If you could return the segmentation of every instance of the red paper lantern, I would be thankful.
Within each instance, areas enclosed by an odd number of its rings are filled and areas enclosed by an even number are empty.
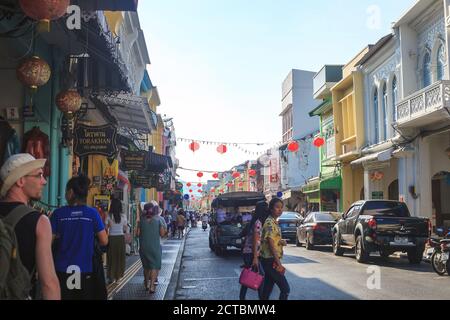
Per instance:
[[[225,154],[227,151],[227,146],[222,144],[223,145],[219,145],[217,148],[217,152],[221,154]]]
[[[199,143],[198,143],[194,141],[194,143],[193,141],[190,145],[189,143],[189,149],[193,152],[197,152],[195,151],[199,150],[200,146]]]
[[[250,169],[252,170],[249,170],[248,174],[250,174],[248,175],[252,177],[256,176],[256,172],[257,174],[256,170]]]
[[[295,141],[293,141],[288,144],[288,150],[292,152],[297,152],[299,149],[299,143]]]
[[[234,172],[232,175],[233,178],[239,178],[240,177],[240,173],[238,172]]]
[[[190,188],[189,193],[192,193],[194,191],[191,189]]]
[[[69,89],[69,90],[59,93],[56,98],[56,104],[59,110],[70,117],[81,108],[82,101],[82,97],[79,94],[75,89]]]
[[[16,71],[17,77],[21,83],[30,88],[34,90],[41,86],[45,85],[49,80],[51,76],[51,71],[50,67],[46,61],[36,56],[34,56],[23,61],[18,67]]]
[[[215,192],[215,189],[211,189],[210,192],[213,193]]]
[[[224,189],[222,189],[221,188],[220,193],[223,193],[224,191]]]
[[[70,0],[20,0],[19,2],[22,9],[25,15],[33,19],[41,22],[45,24],[48,32],[49,28],[50,21],[59,19],[66,14],[68,6],[70,5]]]
[[[321,147],[325,144],[325,140],[321,137],[319,137],[315,139],[313,143],[317,148]]]
[[[188,184],[187,182],[187,187],[191,187],[192,184],[189,182]]]
[[[233,185],[233,183],[228,183],[227,185],[228,187],[232,187]]]
[[[203,173],[202,172],[198,172],[197,175],[197,177],[201,178],[202,176],[203,178]]]
[[[211,176],[215,179],[217,179],[219,176],[219,174],[217,173],[215,173]]]
[[[201,193],[204,191],[201,189],[199,189],[198,192]]]
[[[200,183],[197,184],[198,187],[202,187],[202,184]]]

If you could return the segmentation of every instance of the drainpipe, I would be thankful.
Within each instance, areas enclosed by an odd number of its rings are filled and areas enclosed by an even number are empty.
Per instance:
[[[50,165],[52,172],[49,178],[50,182],[49,189],[49,201],[51,205],[56,205],[57,198],[59,186],[58,181],[59,177],[58,154],[57,149],[58,151],[58,113],[55,109],[55,93],[57,89],[57,84],[56,77],[53,77],[51,89],[50,119]],[[53,44],[50,48],[51,64],[52,73],[56,74],[55,51]]]

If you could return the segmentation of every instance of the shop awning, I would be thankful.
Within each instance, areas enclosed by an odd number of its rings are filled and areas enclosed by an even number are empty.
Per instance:
[[[72,0],[72,4],[76,4],[80,6],[83,10],[88,11],[137,11],[138,0]]]
[[[154,153],[155,152],[150,152],[147,154],[146,161],[146,171],[149,171],[155,173],[161,173],[163,172],[170,167],[169,161],[170,157]]]
[[[323,189],[332,190],[337,189],[337,190],[341,189],[342,185],[342,179],[340,176],[336,176],[334,177],[322,180],[320,183],[320,187],[321,191]]]
[[[389,148],[389,149],[379,152],[372,154],[366,156],[353,161],[351,163],[353,166],[367,163],[372,162],[382,162],[390,160],[392,157],[393,148]]]
[[[138,130],[144,133],[151,133],[152,130],[156,130],[157,120],[157,115],[151,110],[147,100],[147,98],[126,93],[109,93],[107,94],[99,94],[92,97],[93,101],[102,112],[112,116],[120,127],[130,128]]]
[[[302,187],[302,192],[305,194],[311,194],[317,192],[319,192],[320,182],[319,177],[308,180],[307,184]]]

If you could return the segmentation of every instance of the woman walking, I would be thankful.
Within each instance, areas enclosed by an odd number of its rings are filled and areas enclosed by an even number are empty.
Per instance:
[[[139,249],[140,256],[144,270],[144,287],[152,293],[156,292],[155,285],[161,267],[162,253],[160,239],[165,236],[167,232],[166,227],[159,215],[160,213],[160,207],[152,203],[147,203],[144,207],[143,212],[138,223],[137,234],[139,237],[140,248]]]
[[[290,292],[290,287],[284,274],[285,270],[281,263],[281,260],[283,256],[283,246],[287,246],[286,241],[282,240],[280,227],[279,227],[277,219],[282,215],[283,203],[279,198],[275,198],[270,201],[269,206],[270,215],[266,220],[263,226],[262,235],[261,258],[261,262],[264,270],[265,276],[263,287],[262,300],[269,300],[274,284],[278,286],[280,290],[279,300],[287,300]]]
[[[268,210],[268,206],[265,200],[257,203],[254,216],[244,229],[241,235],[246,238],[245,239],[243,251],[244,268],[251,268],[257,272],[263,273],[263,270],[261,270],[259,260],[261,240],[261,234],[262,228],[269,214]],[[247,291],[247,287],[241,285],[240,296],[240,300],[245,300]],[[261,300],[262,294],[263,286],[261,285],[258,291],[258,295]]]
[[[122,202],[117,199],[112,199],[110,205],[109,214],[106,220],[106,224],[109,236],[109,243],[107,255],[107,266],[108,270],[107,273],[110,284],[119,280],[123,277],[125,270],[126,253],[125,234],[127,232],[127,221],[125,215],[123,215],[122,206]]]

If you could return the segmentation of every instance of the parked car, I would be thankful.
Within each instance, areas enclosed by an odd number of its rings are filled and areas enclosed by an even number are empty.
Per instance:
[[[313,250],[315,245],[332,245],[332,230],[336,222],[336,216],[329,212],[312,212],[302,222],[297,229],[296,238],[296,245],[300,246],[304,243],[307,250]]]
[[[379,252],[382,257],[386,258],[395,252],[407,252],[410,263],[417,264],[421,263],[425,245],[431,232],[431,222],[427,218],[412,217],[405,203],[396,201],[382,200],[368,200],[355,202],[333,228],[333,251],[335,255],[340,256],[344,254],[345,249],[350,249],[355,250],[356,258],[358,262],[362,263],[367,261],[371,252]]]
[[[299,213],[295,212],[287,212],[287,211],[282,213],[278,220],[279,225],[281,230],[282,236],[283,239],[287,239],[292,241],[293,242],[295,241],[297,228],[303,219],[303,218]]]
[[[210,219],[209,248],[218,255],[223,254],[227,249],[229,247],[241,248],[243,244],[241,233],[244,226],[242,220],[241,209],[247,210],[251,212],[259,201],[265,201],[266,199],[264,194],[256,192],[234,192],[232,193],[222,194],[212,201],[212,211]]]

